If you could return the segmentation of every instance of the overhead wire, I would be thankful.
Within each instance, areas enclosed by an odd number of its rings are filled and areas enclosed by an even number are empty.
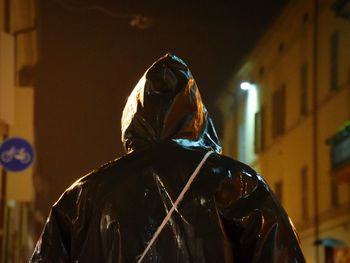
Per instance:
[[[52,0],[61,6],[63,8],[71,12],[83,12],[96,11],[107,16],[108,16],[121,19],[128,19],[130,20],[129,25],[130,23],[130,26],[136,27],[140,29],[145,29],[149,28],[152,24],[152,22],[151,18],[140,14],[134,13],[120,13],[114,12],[106,8],[106,7],[94,4],[86,4],[78,1],[58,0]]]

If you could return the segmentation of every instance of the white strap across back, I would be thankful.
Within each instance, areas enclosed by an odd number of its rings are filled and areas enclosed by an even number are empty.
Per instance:
[[[140,263],[146,255],[149,250],[163,229],[170,219],[172,214],[182,200],[185,194],[188,190],[196,177],[201,168],[208,158],[215,151],[210,151],[205,154],[205,155],[192,174],[181,192],[171,208],[156,231],[153,236],[148,243],[147,247],[145,249],[137,261],[137,263]]]

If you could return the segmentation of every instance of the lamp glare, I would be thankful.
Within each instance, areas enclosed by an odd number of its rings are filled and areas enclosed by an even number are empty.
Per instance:
[[[251,88],[252,84],[248,82],[243,82],[240,84],[240,88],[243,90],[249,90]]]

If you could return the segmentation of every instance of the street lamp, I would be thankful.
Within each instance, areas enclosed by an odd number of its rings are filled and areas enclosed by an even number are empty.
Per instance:
[[[255,85],[249,82],[245,81],[243,82],[241,82],[240,86],[241,90],[249,90],[256,87],[255,86]]]

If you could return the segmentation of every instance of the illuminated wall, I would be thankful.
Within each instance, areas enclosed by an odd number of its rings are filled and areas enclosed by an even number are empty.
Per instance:
[[[0,129],[1,143],[5,138],[18,137],[22,137],[34,145],[34,68],[37,61],[35,13],[35,0],[21,1],[23,0],[0,0],[0,101],[6,101],[0,105]],[[30,221],[33,217],[30,214],[34,197],[33,176],[34,170],[33,166],[21,172],[1,172],[1,181],[5,188],[0,187],[1,197],[6,199],[1,205],[0,248],[0,262],[23,262],[27,261],[32,250],[33,243],[31,238]],[[2,81],[5,79],[9,81]]]
[[[242,91],[245,98],[244,102],[240,105],[242,113],[239,115],[243,118],[239,121],[238,136],[241,139],[237,142],[238,144],[238,158],[242,161],[247,163],[251,163],[255,161],[256,157],[254,149],[254,118],[259,106],[258,95],[258,87],[255,85],[247,82],[245,83],[248,87]]]
[[[341,240],[350,245],[350,198],[349,183],[337,182],[331,166],[330,155],[330,146],[326,143],[327,139],[333,136],[345,122],[350,120],[350,24],[348,20],[336,16],[331,7],[332,1],[324,0],[320,2],[320,10],[317,22],[318,28],[318,41],[313,41],[314,20],[313,1],[297,0],[289,3],[275,22],[260,40],[239,69],[233,76],[231,82],[216,104],[222,109],[224,122],[223,149],[225,154],[250,164],[264,177],[280,199],[298,230],[307,262],[316,262],[316,252],[314,242],[316,237],[315,218],[319,220],[319,239],[330,237]],[[261,135],[263,139],[263,147],[255,150],[257,129],[254,114],[264,108]],[[315,94],[314,90],[313,65],[314,61],[313,52],[316,45],[317,52],[317,77],[316,81],[317,109],[315,115],[314,106]],[[240,85],[244,80],[256,85],[256,92],[251,93],[241,89]],[[319,262],[323,262],[323,254],[321,248],[318,253]],[[315,165],[316,163],[318,184],[315,188]],[[314,197],[315,189],[318,193],[317,206]],[[313,159],[315,149],[317,153],[317,159]],[[315,136],[313,127],[317,127]],[[313,125],[317,115],[316,126]]]

